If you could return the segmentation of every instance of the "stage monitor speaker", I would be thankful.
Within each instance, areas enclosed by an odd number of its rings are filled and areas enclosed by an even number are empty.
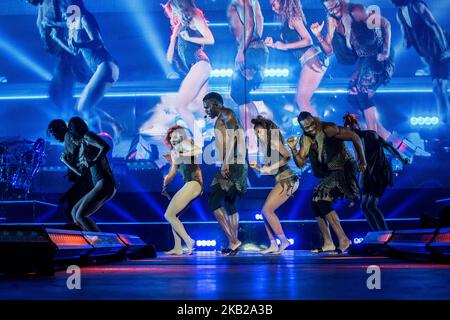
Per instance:
[[[116,234],[119,238],[127,247],[125,254],[128,258],[134,259],[151,258],[156,258],[157,254],[155,249],[153,246],[146,243],[139,237],[135,235],[123,234]]]
[[[127,245],[123,242],[122,242],[117,234],[113,233],[86,232],[85,232],[82,233],[86,240],[95,250],[90,254],[89,258],[106,258],[114,260],[121,258],[127,249]]]
[[[82,233],[77,231],[48,229],[43,226],[4,225],[0,227],[0,272],[11,273],[23,273],[36,272],[40,274],[44,274],[53,275],[55,266],[60,265],[65,265],[69,263],[77,263],[88,256],[94,249],[85,239]]]
[[[433,240],[429,245],[429,250],[434,254],[441,257],[441,258],[445,258],[446,260],[450,259],[450,227],[448,228],[444,228],[440,229]]]
[[[400,230],[395,232],[388,243],[388,246],[397,253],[403,255],[415,256],[420,257],[428,257],[430,253],[428,246],[433,239],[436,233],[436,229],[419,229],[417,230]]]
[[[393,231],[379,231],[375,232],[368,232],[367,234],[361,243],[352,245],[348,252],[351,254],[357,255],[364,254],[377,255],[384,254],[388,253],[390,249],[387,245],[394,233]]]

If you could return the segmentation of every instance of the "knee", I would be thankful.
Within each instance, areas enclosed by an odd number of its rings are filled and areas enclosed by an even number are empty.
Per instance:
[[[171,221],[169,220],[173,219],[173,215],[169,214],[171,213],[166,212],[164,215],[164,219],[165,217],[166,221]]]
[[[324,218],[330,213],[334,210],[333,209],[331,202],[327,201],[320,200],[318,201],[313,201],[311,205],[312,205],[312,208],[315,215],[315,217],[320,217]]]
[[[262,214],[267,217],[268,216],[272,214],[274,214],[274,210],[271,210],[273,209],[267,207],[263,207],[262,210]]]

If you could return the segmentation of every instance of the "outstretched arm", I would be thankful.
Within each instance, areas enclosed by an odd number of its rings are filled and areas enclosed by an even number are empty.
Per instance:
[[[400,160],[405,164],[409,163],[409,159],[408,158],[404,158],[398,150],[389,143],[387,142],[381,137],[377,135],[379,140],[385,149],[389,151],[389,152]]]
[[[325,125],[324,130],[325,134],[329,137],[333,137],[345,141],[350,141],[352,142],[358,158],[360,171],[364,171],[367,166],[362,144],[360,137],[354,132],[347,128],[336,126],[338,125]]]

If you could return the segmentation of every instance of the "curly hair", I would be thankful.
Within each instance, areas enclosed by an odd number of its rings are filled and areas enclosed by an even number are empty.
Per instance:
[[[197,8],[193,0],[168,0],[165,4],[161,4],[164,9],[165,13],[170,20],[171,26],[174,27],[178,23],[185,25],[189,25],[195,15],[205,19],[202,11]],[[173,14],[173,10],[174,6],[182,12],[182,16],[181,21],[177,16]]]
[[[354,114],[347,113],[343,118],[344,122],[344,127],[350,126],[350,125],[354,124],[358,125],[357,116]]]
[[[305,15],[302,6],[301,2],[298,0],[278,0],[280,4],[280,14],[279,14],[281,18],[283,23],[288,22],[293,19],[297,18],[301,18],[302,19],[304,24],[307,24],[306,16]]]
[[[257,118],[251,120],[251,122],[254,126],[255,130],[257,126],[261,126],[262,128],[266,130],[267,144],[267,152],[266,156],[271,158],[271,131],[274,130],[280,130],[278,126],[272,121],[258,114]],[[280,143],[284,145],[284,141],[283,137],[281,133],[279,133]],[[258,139],[258,144],[259,142],[259,137]]]
[[[166,136],[163,141],[166,146],[171,150],[173,150],[173,146],[170,140],[171,138],[172,133],[176,131],[177,130],[182,130],[186,135],[185,130],[182,126],[176,125],[175,125],[171,127],[167,130]]]

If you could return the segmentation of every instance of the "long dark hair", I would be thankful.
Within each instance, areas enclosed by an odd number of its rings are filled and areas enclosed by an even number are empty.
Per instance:
[[[89,128],[85,121],[79,117],[74,117],[69,120],[68,129],[68,130],[71,135],[75,140],[79,140],[83,138],[85,134],[89,131]]]
[[[256,119],[252,119],[251,121],[254,126],[255,130],[257,126],[261,126],[262,128],[266,130],[267,144],[267,150],[266,155],[267,157],[271,157],[271,141],[272,143],[271,134],[272,130],[280,130],[278,126],[272,121],[260,115],[258,115]],[[284,140],[282,135],[280,131],[279,133],[280,143],[284,145]],[[258,144],[259,142],[259,137],[258,139]]]
[[[298,0],[278,0],[280,4],[281,9],[279,14],[281,19],[283,23],[288,22],[292,19],[296,18],[300,18],[302,19],[304,24],[306,25],[307,23],[306,17],[303,10],[301,2]]]
[[[203,12],[198,8],[196,6],[193,0],[169,0],[164,4],[162,5],[167,16],[170,20],[172,27],[176,25],[178,21],[179,22],[184,25],[189,25],[193,18],[196,15],[204,19]],[[181,22],[173,13],[173,7],[177,7],[182,13]]]

